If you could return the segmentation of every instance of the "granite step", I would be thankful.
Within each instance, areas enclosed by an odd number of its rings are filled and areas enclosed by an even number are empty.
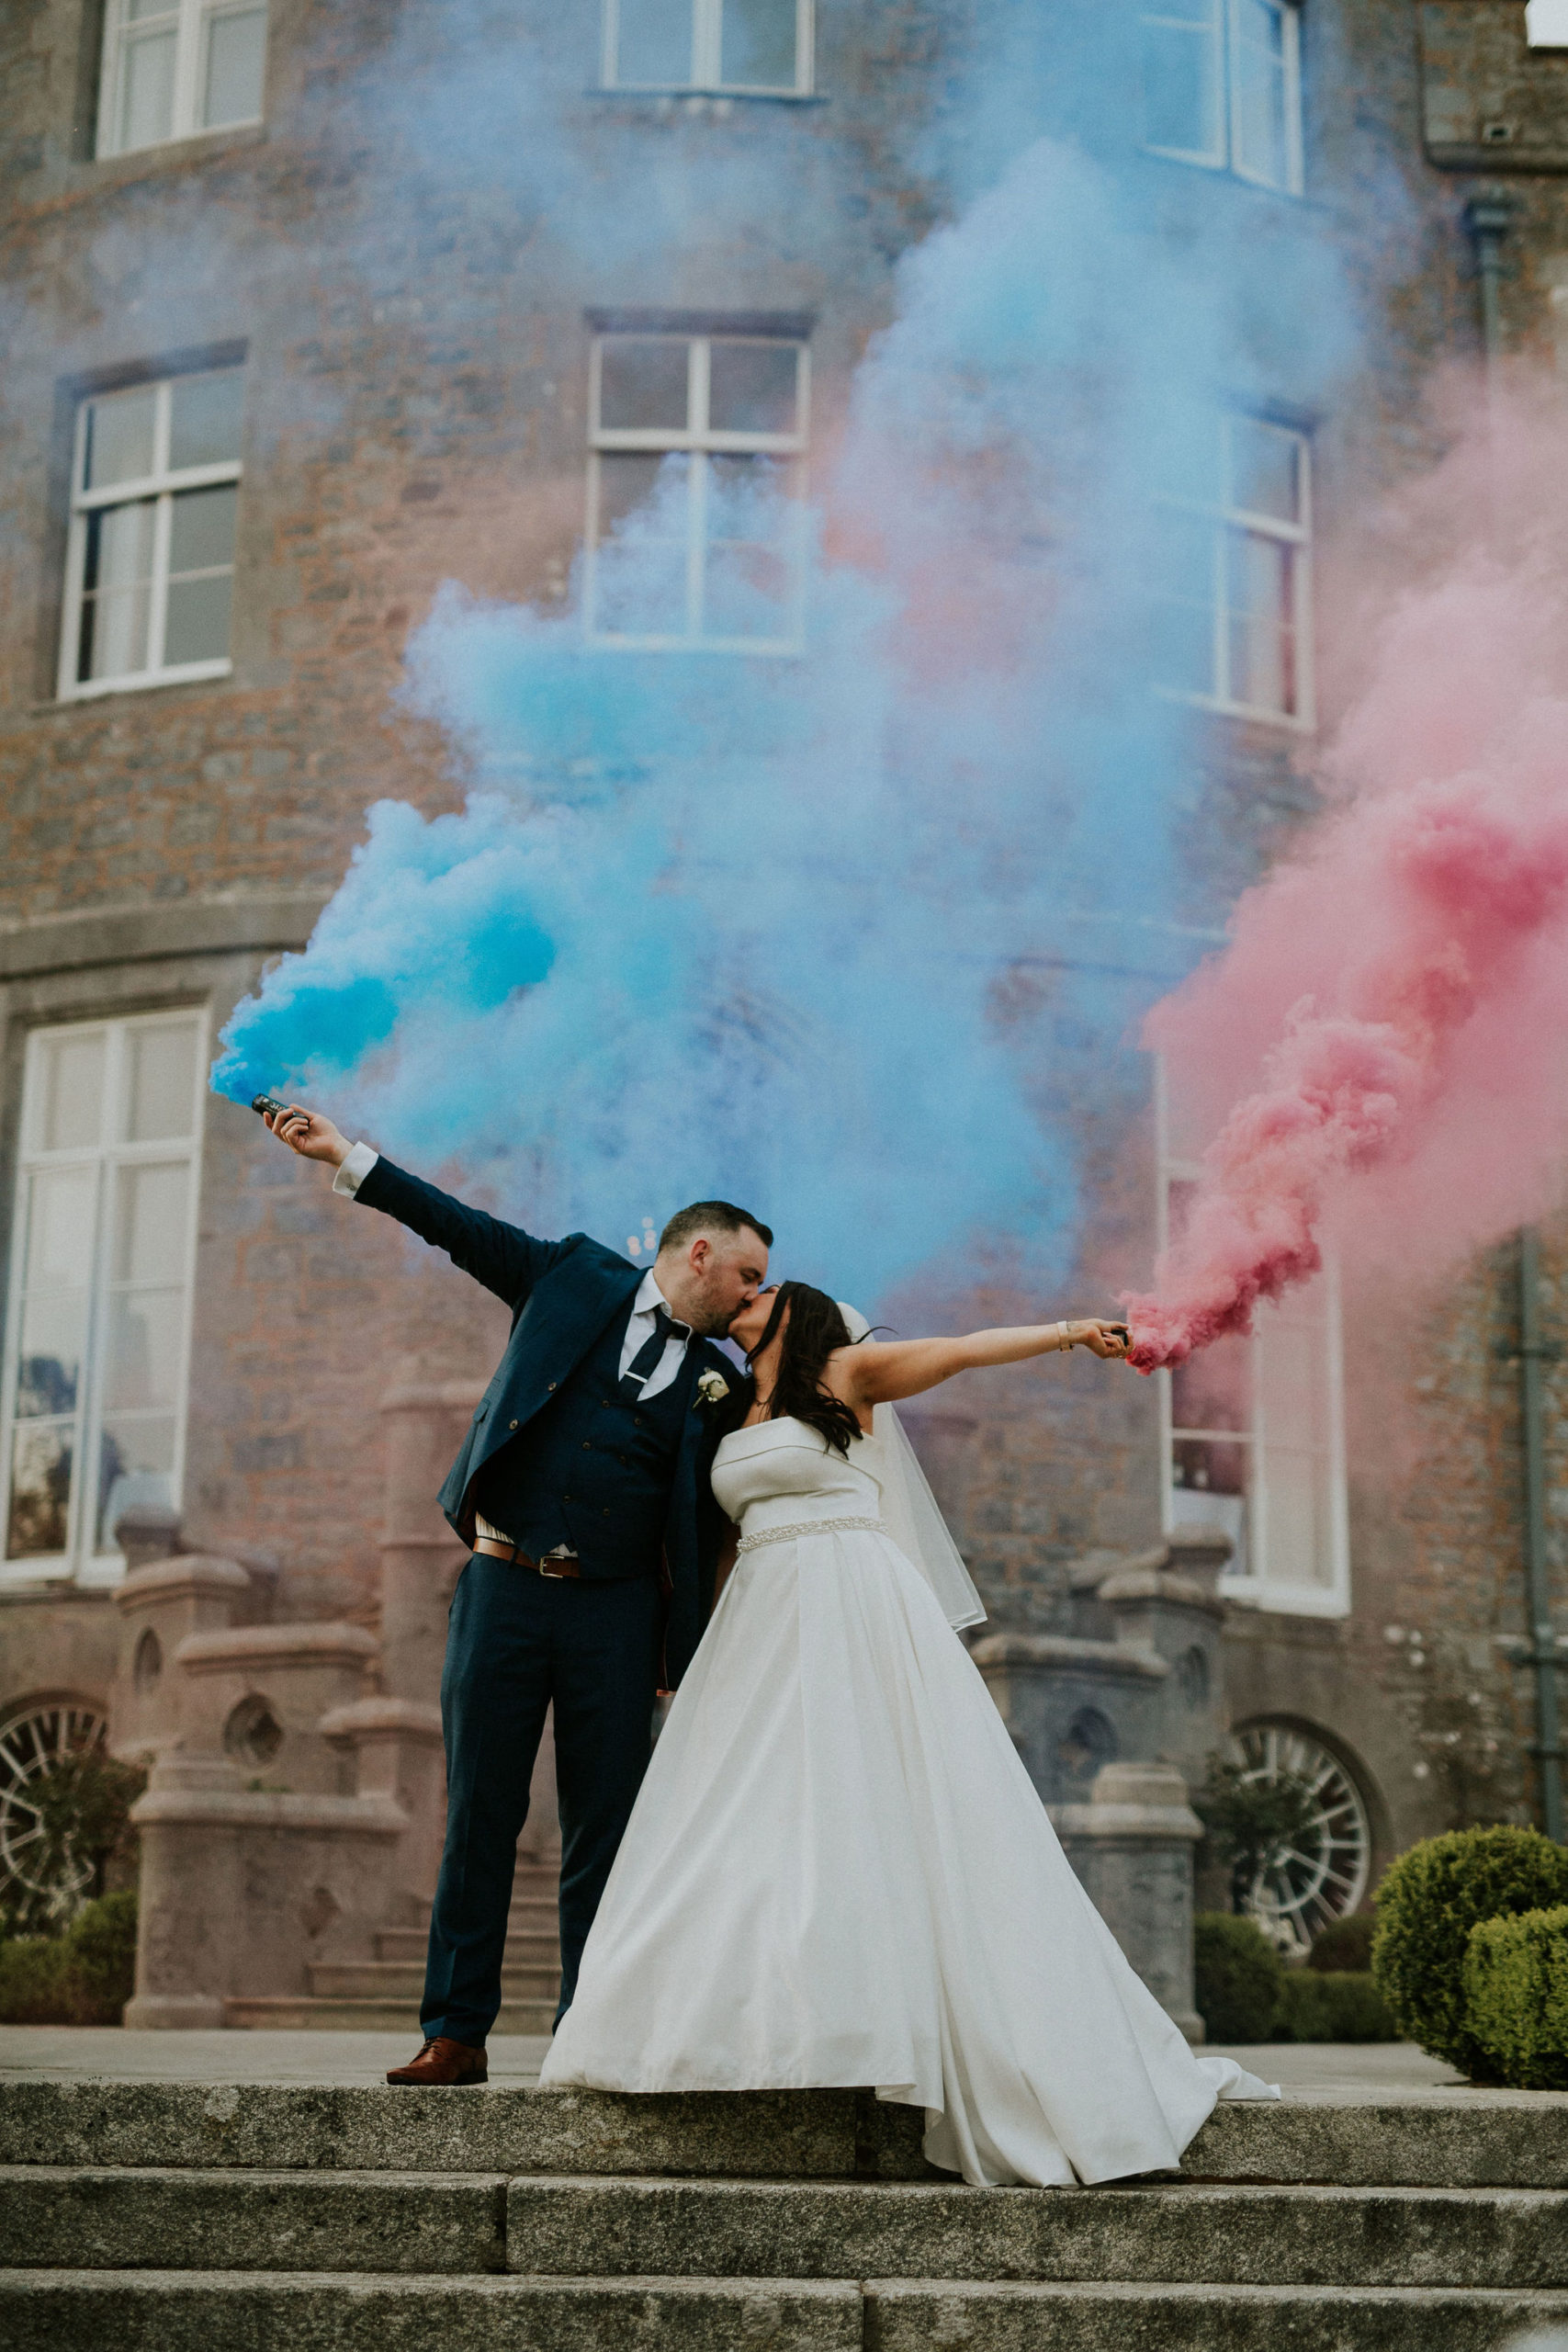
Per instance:
[[[423,1987],[424,1971],[423,1958],[418,1962],[389,1960],[310,1963],[307,1971],[312,1998],[390,2001],[398,2004],[404,2015],[417,2015]],[[510,1947],[501,1980],[503,2003],[536,2002],[554,2005],[558,1998],[560,1981],[558,1953],[546,1953],[537,1962],[513,1954]]]
[[[417,1983],[412,1993],[397,1997],[321,1998],[310,1996],[230,1996],[224,2002],[224,2024],[231,2028],[300,2031],[407,2032],[415,2038],[409,2055],[417,2047],[420,1988]],[[498,2035],[547,2036],[553,2030],[556,1999],[504,1998],[492,2030]]]
[[[0,2169],[0,2267],[362,2272],[468,2275],[505,2270],[506,2179],[498,2175],[118,2167],[107,2170],[38,2165]]]
[[[0,2342],[14,2352],[863,2352],[863,2301],[858,2287],[849,2282],[468,2278],[74,2270],[0,2274]]]
[[[1050,2192],[941,2184],[621,2180],[523,2177],[508,2186],[506,2235],[509,2269],[571,2277],[590,2270],[633,2274],[1009,2279],[1568,2290],[1568,2191],[1159,2186]]]
[[[558,1908],[554,1901],[513,1907],[508,1923],[506,1951],[508,1958],[547,1959],[558,1967],[559,1954]],[[378,1959],[411,1961],[423,1966],[428,1942],[428,1926],[381,1928],[375,1934],[376,1955]]]
[[[13,2271],[0,2278],[0,2341],[18,2352],[210,2352],[215,2341],[228,2352],[933,2352],[939,2346],[968,2352],[1503,2352],[1527,2330],[1568,2324],[1568,2294],[1540,2291],[982,2282],[740,2279],[458,2278],[72,2269]]]
[[[60,2080],[38,2077],[0,2080],[0,2165],[301,2170],[330,2168],[417,2173],[718,2176],[776,2178],[927,2176],[919,2143],[923,2117],[852,2091],[671,2094],[639,2098],[592,2091],[553,2092],[509,2085],[423,2091],[386,2086]]]
[[[0,2168],[0,2266],[73,2268],[367,2272],[694,2277],[1169,2283],[1568,2290],[1568,2192],[1163,2187],[1058,2193],[931,2184],[616,2180],[347,2171],[32,2167]]]
[[[299,2168],[325,2165],[411,2172],[856,2179],[931,2177],[921,2153],[921,2115],[852,2091],[665,2094],[650,2097],[505,2086],[425,2093],[384,2086],[15,2079],[0,2082],[0,2164]],[[1219,2107],[1188,2149],[1182,2172],[1196,2181],[1390,2187],[1568,2188],[1568,2094],[1453,2090],[1404,2098],[1336,2101],[1310,2098]],[[404,2010],[393,2029],[416,2030]]]

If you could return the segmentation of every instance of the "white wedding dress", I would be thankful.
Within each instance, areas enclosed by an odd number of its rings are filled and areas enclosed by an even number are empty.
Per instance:
[[[1218,2098],[1279,2096],[1227,2059],[1195,2055],[1131,1967],[1076,1878],[982,1679],[925,1578],[880,1525],[882,1436],[862,1440],[847,1461],[802,1421],[784,1418],[732,1431],[719,1446],[712,1479],[720,1502],[742,1530],[742,1550],[666,1721],[587,1943],[574,2001],[558,2030],[540,2081],[636,2092],[874,2086],[880,2097],[925,2108],[927,2156],[975,2184],[1097,2182],[1172,2166]]]

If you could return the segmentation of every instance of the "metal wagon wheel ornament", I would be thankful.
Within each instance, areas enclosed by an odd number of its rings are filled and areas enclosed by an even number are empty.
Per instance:
[[[0,1901],[21,1893],[58,1917],[70,1917],[93,1875],[91,1860],[62,1849],[50,1837],[36,1795],[36,1783],[57,1765],[100,1744],[107,1725],[100,1711],[84,1703],[63,1701],[28,1706],[0,1723]]]
[[[1271,1852],[1253,1885],[1247,1909],[1280,1950],[1303,1953],[1322,1928],[1356,1909],[1365,1895],[1371,1871],[1371,1835],[1366,1804],[1350,1775],[1337,1757],[1309,1734],[1285,1722],[1263,1721],[1240,1727],[1231,1736],[1228,1747],[1249,1781],[1273,1783],[1287,1776],[1304,1783],[1312,1793],[1313,1808],[1309,1826],[1296,1840]]]

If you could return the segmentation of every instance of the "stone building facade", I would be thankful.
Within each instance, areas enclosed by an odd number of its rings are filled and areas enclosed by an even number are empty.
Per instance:
[[[200,1088],[216,1030],[273,956],[305,942],[380,796],[451,808],[462,779],[437,731],[398,701],[404,644],[445,579],[494,597],[559,605],[584,535],[595,345],[618,333],[809,349],[815,436],[827,439],[867,339],[890,317],[897,260],[960,200],[942,158],[957,86],[1012,14],[982,0],[695,0],[685,13],[622,0],[419,8],[402,0],[14,0],[0,26],[0,312],[8,349],[0,421],[0,1248],[6,1254],[7,1554],[0,1571],[0,1804],[23,1833],[26,1775],[71,1723],[105,1719],[117,1747],[170,1751],[162,1818],[179,1816],[177,1740],[220,1759],[190,1801],[215,1819],[298,1799],[290,1837],[401,1841],[398,1901],[429,1894],[431,1679],[451,1554],[438,1523],[388,1503],[388,1458],[428,1464],[505,1336],[501,1307],[273,1147],[250,1114]],[[1162,1758],[1193,1777],[1224,1732],[1326,1777],[1338,1881],[1285,1892],[1304,1924],[1368,1891],[1387,1857],[1430,1829],[1538,1808],[1530,1678],[1508,1649],[1527,1634],[1517,1251],[1503,1244],[1424,1303],[1328,1299],[1247,1372],[1254,1419],[1203,1432],[1159,1382],[976,1377],[918,1416],[921,1447],[994,1612],[985,1665],[1049,1802],[1080,1807],[1105,1769]],[[1492,0],[1195,0],[1190,11],[1129,10],[1163,72],[1179,38],[1202,139],[1128,105],[1125,142],[1156,205],[1332,234],[1368,300],[1362,372],[1335,413],[1297,413],[1285,353],[1269,425],[1310,451],[1313,534],[1348,562],[1371,500],[1437,454],[1420,396],[1435,363],[1495,346],[1556,363],[1568,313],[1568,46],[1541,1]],[[1298,757],[1311,733],[1276,681],[1212,716],[1206,792],[1188,844],[1192,919],[1210,926],[1311,808]],[[1111,1125],[1082,1105],[1087,1201],[1078,1295],[1098,1300],[1141,1273],[1183,1165],[1179,1116],[1130,1055]],[[280,1867],[326,1960],[414,1917],[304,1858]],[[1062,132],[1049,53],[1097,12],[1049,0],[1021,102]],[[1268,1435],[1254,1405],[1294,1345],[1309,1363],[1305,1453],[1281,1407]],[[1556,1372],[1547,1363],[1548,1495],[1565,1471]],[[1547,1236],[1541,1300],[1550,1340],[1565,1273],[1560,1238]],[[1265,121],[1235,82],[1245,56],[1268,58]],[[658,283],[627,211],[660,222]],[[1479,220],[1497,267],[1477,277]]]

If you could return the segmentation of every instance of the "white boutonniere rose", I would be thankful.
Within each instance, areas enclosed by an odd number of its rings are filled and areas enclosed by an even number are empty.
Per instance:
[[[701,1401],[710,1407],[716,1407],[729,1395],[729,1385],[716,1371],[709,1370],[700,1376],[697,1385],[697,1395]]]

